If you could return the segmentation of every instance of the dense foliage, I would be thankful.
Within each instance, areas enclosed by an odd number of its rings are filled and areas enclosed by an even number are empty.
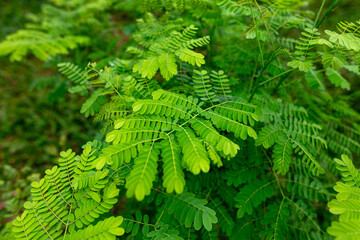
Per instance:
[[[359,97],[355,80],[360,74],[360,21],[342,20],[334,26],[323,27],[332,11],[340,7],[342,0],[324,1],[312,12],[307,2],[295,0],[241,0],[159,0],[117,1],[111,0],[73,1],[53,0],[51,4],[44,5],[40,14],[31,16],[32,21],[23,29],[9,35],[0,45],[0,55],[7,55],[11,61],[24,61],[29,54],[58,67],[59,72],[66,80],[52,80],[56,87],[59,81],[73,95],[77,94],[86,99],[79,110],[86,118],[93,118],[99,125],[96,138],[91,134],[78,153],[71,149],[61,152],[56,165],[46,170],[43,178],[31,183],[31,196],[24,204],[23,212],[13,220],[11,233],[9,225],[3,231],[5,237],[23,239],[169,239],[333,239],[356,239],[360,231],[359,200],[360,176],[352,161],[360,154],[360,115],[355,104]],[[56,101],[66,103],[64,95],[54,94]],[[341,214],[338,220],[330,214]],[[59,55],[74,53],[67,58]],[[118,11],[124,15],[116,19]]]

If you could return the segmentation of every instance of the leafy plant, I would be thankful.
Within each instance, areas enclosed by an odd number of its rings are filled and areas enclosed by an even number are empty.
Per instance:
[[[336,239],[356,239],[359,232],[359,216],[358,212],[360,208],[358,195],[359,191],[360,177],[359,172],[354,166],[352,162],[346,155],[342,155],[340,159],[335,159],[338,169],[341,173],[343,182],[337,182],[334,188],[337,193],[336,198],[329,202],[328,206],[331,213],[340,215],[339,221],[334,221],[328,229],[329,234],[336,237]]]
[[[8,35],[5,40],[0,43],[0,56],[10,55],[10,61],[20,61],[30,52],[39,59],[44,60],[48,60],[57,55],[64,54],[68,54],[72,49],[91,44],[91,38],[87,33],[89,29],[96,27],[100,30],[102,26],[106,26],[106,23],[100,23],[105,20],[107,15],[98,13],[104,13],[111,5],[113,1],[101,0],[69,2],[65,1],[52,1],[54,4],[43,4],[41,14],[30,16],[32,23],[27,24],[26,28]],[[100,18],[95,17],[95,15],[100,16]]]
[[[14,236],[21,239],[73,239],[126,237],[136,239],[330,239],[332,235],[341,234],[337,227],[356,216],[356,211],[345,212],[336,223],[325,232],[330,220],[326,205],[331,195],[331,186],[340,170],[346,183],[340,186],[349,188],[356,184],[358,172],[346,157],[335,161],[342,166],[336,168],[333,157],[345,153],[352,157],[359,153],[359,115],[355,104],[359,95],[350,91],[356,86],[351,74],[358,74],[359,23],[339,22],[337,31],[320,28],[324,20],[341,1],[333,1],[322,16],[325,0],[316,13],[305,10],[307,2],[299,1],[171,1],[147,0],[129,4],[118,4],[114,8],[136,11],[141,8],[143,16],[130,31],[130,36],[121,53],[106,59],[109,64],[89,63],[85,68],[70,62],[58,63],[59,70],[72,85],[68,92],[88,96],[80,110],[84,115],[102,123],[103,139],[86,143],[80,156],[71,151],[61,152],[58,165],[46,171],[42,179],[32,183],[32,197],[24,205],[25,211],[13,221]],[[341,214],[351,193],[329,202],[330,211]]]

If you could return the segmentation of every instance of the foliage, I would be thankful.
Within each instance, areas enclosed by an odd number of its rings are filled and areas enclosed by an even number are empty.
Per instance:
[[[358,213],[360,208],[359,195],[360,191],[359,187],[360,183],[360,177],[359,172],[354,166],[352,162],[346,155],[342,155],[340,159],[335,159],[338,169],[342,175],[342,182],[337,182],[334,188],[337,193],[336,198],[329,202],[328,206],[331,213],[340,215],[339,221],[333,221],[331,225],[327,230],[331,235],[336,237],[336,239],[356,239],[359,233],[359,229],[360,217]]]
[[[0,170],[1,174],[0,181],[0,228],[21,212],[23,203],[30,196],[31,182],[40,178],[42,172],[54,163],[54,158],[61,149],[71,148],[77,152],[80,148],[79,143],[86,141],[90,136],[94,137],[98,134],[94,130],[96,125],[91,122],[86,122],[84,117],[78,111],[82,99],[76,96],[67,94],[67,85],[56,72],[56,61],[64,61],[63,57],[51,58],[45,64],[33,58],[28,57],[21,60],[23,61],[12,65],[6,58],[1,59],[0,81],[2,85],[0,91],[2,98],[0,114],[0,138],[4,140],[0,142],[0,159],[1,163]],[[38,12],[43,1],[22,1],[12,2],[5,0],[0,11],[0,37],[16,31],[24,25],[29,19],[40,18],[45,22],[45,11],[35,16],[28,12]],[[92,38],[92,47],[87,47],[87,51],[83,49],[81,54],[77,53],[76,61],[87,63],[89,51],[96,53],[100,38]],[[77,19],[77,27],[68,31],[77,31],[82,28],[84,38],[89,36],[86,26],[80,24],[81,19]],[[60,12],[54,11],[47,18],[55,20]],[[52,25],[52,29],[62,29],[61,24]],[[105,40],[108,35],[103,34],[101,40]],[[105,21],[103,27],[109,23]],[[74,34],[69,32],[64,35]],[[104,52],[109,50],[102,48]],[[72,59],[76,56],[72,53]],[[64,119],[65,115],[70,117]]]
[[[20,30],[7,36],[5,40],[0,43],[0,56],[10,55],[10,60],[15,61],[20,61],[30,52],[38,58],[42,60],[47,60],[54,56],[61,54],[68,54],[70,50],[85,45],[91,44],[91,38],[86,35],[81,35],[81,32],[91,28],[105,26],[99,22],[107,18],[97,19],[95,16],[107,17],[99,13],[104,12],[107,8],[111,6],[111,1],[103,0],[96,0],[92,1],[80,1],[68,3],[65,1],[53,1],[55,4],[46,4],[42,5],[42,15],[31,15],[31,19],[32,23],[27,24],[25,29]],[[77,33],[75,36],[71,33]]]
[[[39,63],[35,61],[6,68],[9,73],[0,71],[2,87],[0,91],[2,98],[0,113],[0,137],[3,141],[0,141],[0,174],[0,226],[4,224],[22,211],[22,206],[28,197],[31,189],[31,182],[40,179],[42,173],[54,163],[59,150],[70,147],[76,151],[80,149],[79,142],[84,142],[89,136],[96,137],[95,124],[89,122],[85,122],[85,118],[79,112],[80,105],[78,96],[67,96],[66,89],[66,83],[57,76],[48,77],[49,71],[44,69],[32,73]],[[33,78],[32,86],[29,86],[28,78]],[[4,66],[9,63],[1,61]],[[65,115],[70,117],[64,119]]]
[[[97,238],[168,239],[328,239],[343,232],[341,226],[357,217],[355,189],[358,179],[358,172],[347,157],[333,161],[334,157],[344,153],[352,157],[360,153],[359,113],[356,104],[359,96],[354,90],[357,86],[353,76],[359,75],[360,23],[342,21],[330,28],[321,28],[324,21],[341,1],[336,1],[313,12],[308,9],[305,1],[215,1],[207,0],[187,1],[143,0],[116,4],[112,1],[76,2],[53,1],[60,8],[66,8],[70,11],[53,20],[67,26],[63,32],[44,23],[48,16],[45,9],[37,27],[49,34],[55,34],[50,42],[57,44],[55,37],[70,38],[76,33],[88,30],[89,24],[97,23],[96,19],[85,17],[100,11],[116,10],[137,13],[142,10],[141,18],[124,30],[130,37],[115,53],[106,53],[98,63],[79,64],[67,60],[55,62],[69,87],[68,92],[87,97],[79,111],[102,124],[101,134],[105,137],[89,142],[83,146],[82,154],[77,155],[71,149],[61,152],[58,165],[45,171],[45,176],[31,184],[32,197],[24,205],[25,210],[13,222],[13,236],[22,239],[72,239]],[[35,46],[27,45],[39,59],[46,59],[63,52],[52,52],[48,45],[36,42]],[[337,200],[330,200],[332,186],[340,171],[345,183],[337,183]],[[8,52],[13,60],[20,60],[24,55],[18,44]],[[326,209],[328,200],[331,213],[341,214],[339,223],[335,222],[325,231],[332,220]],[[70,16],[80,19],[75,31],[64,16]],[[11,36],[1,44],[7,45],[14,40]],[[355,219],[346,230],[358,226]],[[99,28],[112,26],[106,22]],[[44,54],[37,53],[36,48],[41,48]]]

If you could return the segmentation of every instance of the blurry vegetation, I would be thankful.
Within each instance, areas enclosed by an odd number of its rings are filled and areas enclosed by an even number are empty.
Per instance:
[[[76,152],[80,151],[82,143],[96,137],[101,138],[98,134],[98,124],[87,120],[84,115],[79,112],[85,97],[71,94],[67,90],[70,83],[65,81],[58,72],[57,63],[70,60],[83,67],[90,61],[99,61],[99,66],[105,65],[112,59],[116,58],[116,53],[129,38],[123,32],[128,33],[134,29],[134,24],[120,24],[136,18],[136,15],[130,15],[125,11],[121,12],[105,8],[115,1],[90,1],[89,6],[93,3],[110,3],[101,8],[94,6],[74,14],[72,19],[65,11],[56,11],[57,8],[64,9],[64,2],[75,9],[85,1],[27,0],[2,0],[0,10],[0,41],[4,41],[7,36],[27,27],[38,29],[55,30],[56,34],[67,34],[72,33],[86,37],[89,42],[80,48],[71,49],[65,54],[42,61],[33,55],[27,55],[15,64],[7,57],[0,57],[0,169],[0,229],[16,215],[18,214],[24,202],[29,197],[31,181],[40,179],[45,169],[53,165],[56,160],[59,151],[70,148]],[[131,9],[133,8],[129,1],[116,4],[121,7],[125,4]],[[98,11],[107,13],[101,14],[94,14]]]

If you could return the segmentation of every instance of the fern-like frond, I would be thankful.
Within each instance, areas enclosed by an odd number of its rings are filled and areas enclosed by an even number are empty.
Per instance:
[[[72,63],[68,62],[63,62],[65,63],[60,63],[58,64],[59,72],[63,74],[69,78],[69,79],[75,83],[79,84],[83,84],[90,79],[87,72],[83,70],[78,66]]]
[[[144,144],[154,140],[152,139],[148,139],[144,140],[139,140],[133,141],[129,143],[124,143],[113,145],[111,145],[103,149],[102,150],[102,154],[92,163],[93,167],[95,167],[98,169],[102,169],[105,165],[106,164],[111,165],[111,167],[115,170],[122,166],[123,163],[130,163],[131,159],[135,158],[137,156],[138,152],[137,148],[141,148],[143,144]]]
[[[343,159],[335,159],[338,168],[342,174],[342,178],[344,183],[338,181],[334,188],[337,193],[336,199],[334,199],[328,203],[329,211],[334,214],[340,215],[339,222],[333,221],[327,231],[331,235],[336,237],[336,239],[356,239],[359,231],[360,211],[360,195],[359,178],[360,180],[359,172],[354,166],[352,162],[345,154],[340,157]]]
[[[128,95],[133,97],[136,99],[146,99],[150,97],[151,97],[151,93],[158,88],[158,87],[154,80],[142,79],[137,79],[131,76],[128,76],[124,78],[123,92]]]
[[[211,125],[211,123],[205,120],[199,119],[193,118],[195,119],[190,120],[191,125],[198,135],[214,146],[216,146],[216,150],[220,151],[226,156],[235,157],[235,156],[240,148],[239,146],[227,138],[219,134],[215,128]]]
[[[350,199],[344,199],[340,200],[334,199],[328,203],[329,209],[330,207],[330,212],[334,214],[340,214],[339,221],[342,222],[350,222],[355,219],[360,219],[360,215],[359,211],[360,207],[360,200]]]
[[[347,90],[350,90],[350,83],[342,76],[340,72],[331,68],[327,68],[326,70],[326,74],[331,83],[333,83],[336,87],[340,87]]]
[[[268,148],[275,144],[276,140],[280,137],[284,137],[285,136],[283,132],[281,127],[278,125],[267,125],[266,127],[262,128],[257,139],[256,140],[256,145],[258,146],[263,145],[264,148]]]
[[[134,162],[134,166],[132,170],[126,180],[126,185],[127,191],[126,195],[129,197],[135,196],[138,201],[142,201],[146,195],[150,194],[157,171],[157,161],[160,151],[155,147],[153,142],[153,144],[149,146],[144,146],[143,152],[139,153],[137,158],[135,158]]]
[[[246,8],[251,2],[251,0],[242,0],[238,1],[228,0],[216,0],[217,4],[227,10],[233,13],[238,13],[244,11]]]
[[[165,27],[161,25],[157,26],[159,33],[150,30],[157,23],[153,15],[148,15],[152,19],[150,23],[145,23],[144,21],[140,20],[141,25],[139,25],[140,30],[138,34],[135,35],[135,39],[142,45],[149,49],[143,53],[145,58],[137,62],[133,67],[133,71],[139,73],[144,78],[152,79],[160,68],[160,73],[166,80],[170,80],[173,76],[177,74],[177,58],[182,61],[198,67],[205,63],[204,57],[203,55],[192,50],[194,47],[201,47],[209,43],[211,37],[207,36],[195,39],[194,38],[198,29],[193,25],[186,27],[182,32],[174,31],[166,36],[161,36],[163,31],[169,33],[170,31],[166,30],[166,25]],[[145,30],[146,26],[151,28]]]
[[[142,115],[149,114],[156,114],[163,115],[167,117],[179,118],[184,119],[188,119],[192,116],[191,115],[186,109],[186,108],[181,105],[176,105],[170,102],[164,102],[157,100],[140,100],[142,101],[138,101],[133,104],[133,110],[134,112]]]
[[[266,237],[266,239],[280,240],[285,238],[288,228],[286,221],[290,213],[288,203],[283,199],[281,202],[273,205],[267,206],[267,211],[265,214],[264,219],[261,220],[261,224],[269,227],[265,230],[260,233],[260,236]]]
[[[95,225],[91,225],[87,227],[84,229],[77,231],[78,232],[68,234],[65,239],[72,240],[76,240],[91,239],[100,238],[106,236],[107,239],[111,240],[115,240],[117,236],[122,236],[125,232],[124,228],[118,227],[122,224],[123,220],[123,219],[120,215],[119,217],[111,217],[99,222]]]
[[[310,71],[311,68],[313,64],[313,60],[312,60],[316,55],[316,53],[310,51],[317,43],[320,34],[316,28],[310,29],[311,28],[306,28],[304,32],[300,33],[303,35],[298,43],[295,47],[297,51],[294,53],[297,55],[296,60],[291,61],[287,65],[293,68],[297,68],[301,71],[306,72]]]
[[[225,72],[221,70],[217,72],[216,71],[212,71],[210,74],[210,79],[213,85],[213,88],[217,95],[218,95],[224,98],[226,102],[227,98],[228,99],[231,92],[230,86],[230,82],[226,74],[223,73]]]
[[[186,192],[180,195],[168,195],[169,199],[166,200],[166,207],[169,213],[174,215],[174,217],[188,228],[192,226],[197,230],[201,229],[203,226],[207,231],[211,231],[213,224],[218,222],[215,211],[206,206],[208,201],[204,199],[199,199],[194,196],[194,194]]]
[[[97,153],[97,149],[92,149],[91,144],[87,144],[83,154],[77,162],[74,154],[70,149],[66,152],[61,152],[61,157],[59,160],[59,165],[47,170],[44,178],[37,182],[32,182],[32,202],[27,202],[24,204],[25,210],[21,216],[15,219],[13,223],[16,236],[21,239],[37,239],[41,238],[58,239],[70,232],[75,238],[86,233],[77,230],[87,226],[89,231],[96,233],[108,231],[101,223],[97,223],[93,228],[89,226],[102,214],[107,213],[117,201],[119,191],[116,187],[115,183],[109,183],[108,174],[107,170],[96,173],[92,171],[90,165]],[[117,225],[114,223],[113,227],[112,238],[123,234],[122,230],[117,228],[120,223]]]
[[[135,128],[129,129],[123,128],[119,130],[114,130],[110,132],[106,135],[106,140],[107,142],[111,142],[114,144],[125,143],[129,143],[138,139],[145,139],[143,140],[150,139],[155,139],[159,137],[161,135],[163,135],[163,133],[159,131],[153,130],[152,128],[146,127],[148,128],[145,127],[141,128]]]
[[[335,159],[335,161],[337,164],[337,169],[341,172],[343,181],[348,185],[353,186],[357,186],[355,187],[360,188],[360,175],[359,171],[355,168],[351,160],[346,155],[342,155],[341,158],[342,159]]]
[[[306,199],[319,201],[324,200],[328,200],[330,195],[328,191],[318,179],[312,177],[300,175],[294,175],[288,174],[289,178],[285,179],[282,180],[287,183],[286,187],[289,193],[292,193],[293,198],[297,195],[302,197]]]
[[[243,217],[245,213],[252,214],[254,208],[258,206],[268,198],[269,198],[274,194],[272,185],[275,181],[269,181],[256,179],[251,183],[242,188],[238,194],[236,195],[235,200],[237,203],[238,210],[237,215],[238,219]]]
[[[209,202],[209,206],[216,212],[216,215],[218,219],[218,223],[220,227],[223,232],[230,236],[235,225],[235,224],[231,216],[226,208],[227,207],[224,207],[220,200],[221,199],[215,198],[217,199],[213,199]]]
[[[210,168],[210,161],[207,156],[204,145],[202,143],[199,138],[196,137],[193,131],[189,128],[180,128],[176,134],[179,140],[180,145],[183,153],[183,160],[190,171],[195,175],[201,173],[199,171],[208,172]]]
[[[186,48],[179,48],[175,53],[175,55],[179,57],[179,59],[194,66],[200,67],[201,65],[205,63],[204,57],[202,54],[198,53]]]
[[[115,129],[140,129],[142,128],[151,129],[154,131],[169,131],[175,128],[178,124],[175,122],[170,118],[165,117],[156,115],[136,115],[138,116],[133,116],[128,118],[124,118],[116,120],[114,124]]]
[[[324,90],[325,88],[323,82],[323,78],[322,73],[315,71],[315,70],[313,67],[311,70],[305,73],[305,79],[307,83],[307,84],[311,90],[313,90],[317,88]]]
[[[341,240],[341,239],[348,240],[356,240],[360,234],[360,220],[356,219],[357,220],[353,220],[350,222],[333,222],[331,226],[327,230],[330,235],[336,236],[336,239]]]
[[[6,40],[0,43],[0,56],[10,55],[10,61],[20,61],[31,51],[35,56],[41,60],[47,60],[54,56],[64,54],[68,54],[69,50],[76,48],[76,47],[89,44],[89,38],[85,36],[81,36],[69,35],[63,37],[59,36],[52,35],[48,33],[38,30],[19,30],[18,32],[8,35]]]
[[[231,117],[224,116],[214,111],[209,110],[211,111],[203,112],[202,111],[202,115],[209,119],[213,122],[216,127],[222,130],[230,132],[233,132],[236,137],[240,137],[241,139],[246,140],[248,136],[249,136],[255,139],[257,138],[257,135],[254,129],[249,126],[248,126],[237,121],[236,118],[232,119]]]
[[[90,115],[92,116],[99,111],[105,102],[106,101],[106,97],[101,95],[101,94],[103,90],[101,89],[97,89],[84,103],[81,108],[80,112],[85,114],[86,118],[87,117]]]
[[[101,121],[110,119],[113,120],[118,119],[125,116],[129,114],[130,111],[127,108],[126,104],[122,102],[116,102],[112,101],[105,104],[101,107],[99,111],[95,116],[94,120],[97,121]]]
[[[194,111],[200,111],[199,108],[201,104],[198,99],[193,97],[191,95],[187,97],[184,95],[177,94],[160,89],[152,93],[153,99],[163,101],[167,101],[180,105],[184,106],[188,109]]]
[[[193,80],[194,84],[193,86],[195,90],[195,91],[200,98],[202,100],[211,102],[211,103],[219,101],[216,96],[211,83],[210,81],[210,77],[208,75],[206,70],[200,70],[202,71],[194,70]]]
[[[358,52],[360,49],[360,40],[359,35],[357,36],[353,34],[355,33],[349,32],[343,32],[339,34],[339,33],[328,30],[325,30],[325,32],[328,36],[329,34],[329,41],[333,43],[336,43],[343,47],[347,50],[352,50],[356,52]],[[348,31],[350,30],[351,31],[349,28]]]
[[[159,66],[161,75],[167,80],[170,80],[173,76],[177,74],[177,68],[175,55],[170,53],[163,53],[159,58]]]
[[[278,138],[277,144],[276,142],[273,152],[273,156],[272,154],[274,164],[273,168],[278,174],[282,174],[284,175],[288,172],[290,165],[291,161],[292,147],[292,142],[290,138],[286,138],[285,137],[281,138]]]
[[[183,192],[185,184],[185,177],[182,169],[180,155],[180,147],[178,143],[173,139],[170,136],[168,141],[161,141],[162,146],[161,151],[162,160],[164,161],[163,168],[164,175],[163,176],[163,184],[166,189],[167,193],[171,193],[174,191],[179,194]]]
[[[148,77],[146,78],[151,79],[156,73],[159,68],[159,58],[154,56],[145,59],[136,64],[133,69],[134,72],[138,72],[143,78]],[[166,76],[167,78],[168,76],[168,72]]]
[[[325,171],[318,161],[317,161],[313,155],[309,150],[309,149],[299,142],[299,141],[292,139],[292,141],[294,144],[293,146],[295,150],[294,151],[301,156],[302,156],[302,162],[308,167],[311,172],[315,175],[323,174]]]
[[[260,113],[258,107],[252,104],[243,101],[237,100],[233,101],[227,101],[219,104],[215,107],[214,111],[222,115],[230,118],[242,123],[247,124],[249,123],[252,127],[256,123],[254,122],[259,121],[260,117],[259,118]]]

